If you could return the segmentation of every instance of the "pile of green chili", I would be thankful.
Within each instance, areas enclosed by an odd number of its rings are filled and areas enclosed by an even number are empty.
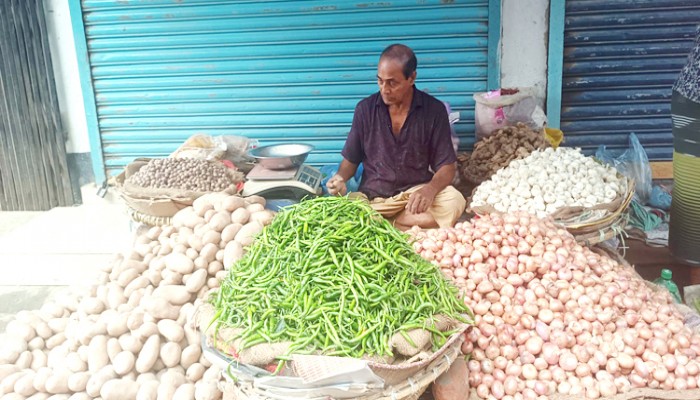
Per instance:
[[[364,356],[391,356],[390,337],[399,332],[411,343],[405,332],[419,328],[431,330],[433,348],[441,347],[452,332],[441,332],[435,328],[434,315],[444,315],[465,323],[471,323],[472,313],[457,295],[457,289],[443,277],[440,271],[413,251],[407,236],[396,229],[364,202],[343,197],[319,197],[284,208],[259,235],[244,257],[232,266],[217,293],[210,299],[216,310],[216,330],[225,327],[242,328],[240,350],[262,343],[292,342],[289,354],[313,353],[360,358]]]

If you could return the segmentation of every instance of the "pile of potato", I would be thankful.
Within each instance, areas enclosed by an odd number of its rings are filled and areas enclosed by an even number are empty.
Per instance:
[[[212,192],[223,191],[234,183],[225,166],[221,163],[192,158],[165,158],[151,160],[136,173],[128,178],[127,182],[146,188],[164,188],[178,189],[201,192]]]
[[[536,149],[547,148],[549,144],[541,131],[535,131],[521,122],[514,126],[508,126],[495,132],[490,136],[476,143],[470,157],[462,162],[460,166],[462,175],[467,181],[478,184],[487,180],[498,170],[508,165],[512,160],[524,158]]]
[[[130,254],[118,257],[101,275],[99,282],[86,291],[74,291],[45,304],[39,311],[22,311],[8,324],[6,333],[0,339],[0,395],[2,399],[72,399],[137,400],[175,399],[217,400],[223,396],[216,386],[222,372],[202,355],[200,336],[191,323],[198,304],[204,300],[210,290],[217,287],[227,268],[244,254],[244,249],[275,215],[264,208],[265,200],[256,196],[244,198],[214,192],[201,197],[174,216],[172,226],[154,227],[138,237]]]

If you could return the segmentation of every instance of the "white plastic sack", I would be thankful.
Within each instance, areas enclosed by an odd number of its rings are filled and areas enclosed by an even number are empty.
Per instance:
[[[545,126],[547,121],[545,113],[538,104],[534,89],[529,87],[513,89],[500,89],[487,92],[474,93],[473,97],[476,103],[475,112],[475,131],[477,141],[489,136],[496,130],[521,122],[534,130],[540,130]]]

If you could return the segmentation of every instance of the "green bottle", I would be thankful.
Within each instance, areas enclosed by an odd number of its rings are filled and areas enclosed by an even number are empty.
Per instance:
[[[659,285],[667,289],[671,294],[676,303],[683,303],[677,286],[672,280],[672,271],[668,269],[662,269],[660,278],[654,279],[654,283]]]

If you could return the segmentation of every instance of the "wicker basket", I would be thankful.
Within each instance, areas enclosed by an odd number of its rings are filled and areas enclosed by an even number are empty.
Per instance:
[[[171,225],[172,219],[171,217],[156,216],[143,213],[132,208],[127,206],[127,212],[133,221],[147,225],[152,226],[160,226]]]
[[[369,362],[368,365],[374,374],[383,379],[385,385],[383,389],[357,397],[352,397],[351,400],[417,400],[425,391],[442,373],[446,372],[455,360],[461,356],[461,346],[465,338],[464,331],[469,327],[465,325],[463,329],[451,336],[445,345],[426,359],[416,362],[409,362],[394,365],[382,364]],[[219,387],[224,394],[224,400],[275,400],[289,397],[277,395],[263,389],[257,388],[251,379],[239,379],[233,380],[224,370],[222,374],[223,378],[219,383]],[[335,397],[323,396],[323,400],[333,400]]]

